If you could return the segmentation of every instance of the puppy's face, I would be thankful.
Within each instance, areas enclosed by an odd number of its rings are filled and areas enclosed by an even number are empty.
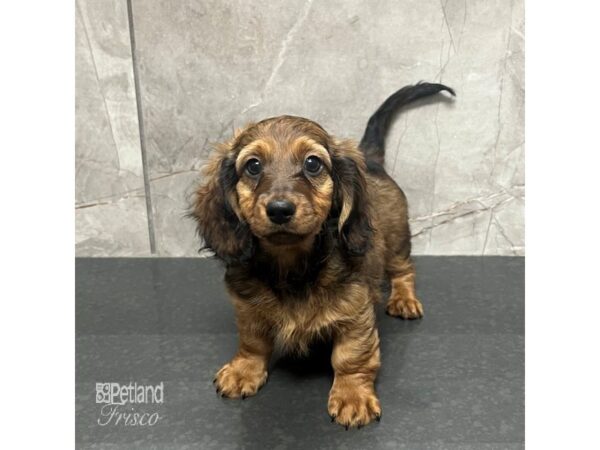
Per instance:
[[[255,236],[273,245],[287,245],[296,244],[311,238],[319,232],[331,209],[334,183],[331,176],[332,162],[324,142],[319,142],[313,137],[291,133],[277,135],[269,134],[255,139],[245,138],[246,143],[236,156],[235,167],[238,180],[235,188],[237,193],[239,212]]]
[[[368,219],[368,201],[365,195],[366,185],[364,176],[365,166],[363,155],[352,142],[335,140],[316,123],[299,117],[281,116],[250,125],[237,133],[231,140],[218,146],[206,169],[207,181],[197,190],[192,215],[197,219],[199,232],[208,246],[223,260],[233,263],[248,259],[255,251],[255,241],[260,242],[263,249],[278,250],[309,249],[314,237],[321,231],[325,221],[332,217],[337,221],[339,238],[343,247],[351,254],[360,254],[365,251],[371,231]]]

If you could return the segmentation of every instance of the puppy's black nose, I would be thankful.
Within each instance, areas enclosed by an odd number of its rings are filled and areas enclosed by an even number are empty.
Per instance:
[[[275,200],[268,203],[266,208],[266,212],[268,216],[271,221],[277,224],[283,224],[289,222],[294,214],[296,209],[294,204],[289,201],[285,200]]]

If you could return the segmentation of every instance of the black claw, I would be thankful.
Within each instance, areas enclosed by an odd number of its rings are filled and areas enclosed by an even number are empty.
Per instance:
[[[247,396],[246,394],[242,394],[241,396],[242,400],[244,400],[248,397]]]
[[[330,415],[331,421],[333,423],[335,421],[336,415]]]
[[[361,424],[360,424],[356,426],[358,427],[356,428],[360,429],[364,426]]]
[[[216,393],[219,394],[219,389],[217,386],[216,391]]]
[[[381,414],[377,414],[375,417],[375,420],[378,422],[382,421],[381,420]]]
[[[212,382],[213,384],[216,383],[217,379],[218,378],[214,378]]]
[[[226,396],[225,393],[221,393],[221,397],[224,398]]]
[[[349,427],[349,425],[345,425],[345,430],[348,431]]]

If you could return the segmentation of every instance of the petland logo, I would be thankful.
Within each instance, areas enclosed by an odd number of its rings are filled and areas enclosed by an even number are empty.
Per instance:
[[[140,385],[132,382],[123,385],[118,383],[111,382],[109,383],[96,383],[96,404],[102,404],[97,422],[99,426],[118,425],[129,427],[153,427],[162,417],[157,411],[164,402],[164,387],[163,382],[157,385]]]

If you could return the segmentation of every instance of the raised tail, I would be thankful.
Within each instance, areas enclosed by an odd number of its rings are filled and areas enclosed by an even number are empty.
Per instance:
[[[453,89],[441,84],[421,82],[415,85],[405,86],[387,98],[370,118],[359,146],[365,155],[367,161],[372,161],[382,165],[384,164],[385,138],[392,118],[399,109],[419,99],[436,94],[442,91],[446,91],[453,96],[456,95]]]

